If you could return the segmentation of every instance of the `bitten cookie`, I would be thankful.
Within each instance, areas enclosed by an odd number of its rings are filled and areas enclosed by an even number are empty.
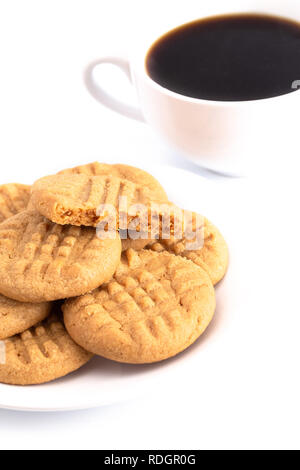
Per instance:
[[[168,199],[166,192],[159,182],[150,174],[143,170],[132,166],[121,164],[110,164],[96,162],[63,170],[58,174],[84,174],[90,176],[111,176],[119,178],[124,182],[126,181],[146,187],[152,192],[156,194],[157,199],[167,201]]]
[[[0,340],[2,340],[22,332],[43,320],[48,316],[51,308],[51,302],[37,303],[30,303],[20,302],[8,298],[0,294]]]
[[[136,205],[143,205],[143,212],[148,213],[152,203],[162,204],[167,202],[166,199],[162,199],[156,192],[147,186],[137,182],[136,183],[110,175],[106,176],[79,174],[61,174],[59,175],[53,175],[42,178],[35,182],[32,188],[32,193],[31,202],[37,211],[52,221],[59,224],[70,224],[78,226],[83,225],[96,227],[105,216],[99,213],[100,206],[109,205],[115,210],[113,214],[116,221],[116,228],[119,228],[119,204],[120,198],[127,203],[124,210],[128,218],[128,223],[137,216],[137,210],[134,210],[134,214],[130,214]]]
[[[30,186],[14,183],[8,183],[0,186],[0,223],[9,218],[26,209],[30,198],[30,193],[31,189]]]
[[[66,302],[63,307],[65,325],[72,338],[84,348],[94,353],[116,361],[128,363],[152,363],[172,357],[190,346],[204,331],[212,319],[215,309],[215,293],[210,279],[206,272],[188,260],[165,252],[157,253],[147,250],[137,252],[131,249],[122,255],[122,260],[112,280],[89,294]]]
[[[94,228],[56,225],[39,214],[33,211],[25,211],[1,223],[0,228],[0,293],[13,299],[25,302],[41,302],[65,298],[83,294],[108,281],[111,277],[120,261],[121,247],[121,242],[117,232],[113,239],[99,239]]]
[[[186,249],[192,241],[185,238],[185,237],[178,239],[171,235],[169,239],[160,239],[155,242],[152,242],[146,247],[156,252],[161,252],[168,251],[168,252],[188,259],[205,270],[210,277],[214,285],[218,283],[225,275],[228,265],[228,250],[226,242],[218,229],[210,222],[206,219],[199,216],[204,221],[203,234],[203,246],[198,249]]]
[[[60,317],[52,313],[48,318],[33,328],[29,329],[21,334],[10,338],[0,342],[0,383],[19,385],[29,385],[45,383],[64,376],[78,369],[89,361],[92,355],[84,350],[73,341],[67,333]]]

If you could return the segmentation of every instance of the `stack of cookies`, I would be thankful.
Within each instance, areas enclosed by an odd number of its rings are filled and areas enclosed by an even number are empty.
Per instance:
[[[136,224],[137,214],[132,208],[146,207],[147,214],[152,204],[162,207],[173,207],[164,190],[155,178],[142,170],[125,165],[111,165],[95,162],[42,178],[31,187],[18,184],[8,184],[0,186],[0,382],[21,385],[44,383],[63,376],[84,366],[94,354],[116,361],[135,364],[152,363],[172,357],[190,346],[204,331],[212,319],[215,309],[215,297],[214,286],[225,274],[228,262],[228,250],[222,235],[207,219],[202,217],[203,247],[190,249],[184,234],[179,237],[173,230],[174,219],[169,219],[172,229],[168,237],[163,236],[160,227],[154,236],[149,227],[137,239],[125,238],[129,233],[120,222],[120,201],[126,200],[126,223],[141,231],[140,225]],[[113,208],[117,217],[112,229],[108,230],[107,207]]]

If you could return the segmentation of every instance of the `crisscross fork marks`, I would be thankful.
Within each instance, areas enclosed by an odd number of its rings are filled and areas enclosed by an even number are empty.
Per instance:
[[[54,225],[49,236],[46,238],[47,243],[41,247],[41,261],[45,258],[40,271],[43,281],[48,273],[50,268],[54,269],[58,272],[64,263],[65,265],[72,254],[75,245],[80,231],[80,227],[64,226]]]
[[[54,262],[59,258],[63,257],[65,261],[69,258],[76,244],[77,239],[80,235],[81,231],[80,227],[74,227],[68,225],[64,226],[59,226],[60,228],[58,233],[56,233],[58,237],[57,242],[53,251],[51,260]]]
[[[26,273],[29,273],[34,264],[41,261],[40,259],[42,254],[42,250],[44,246],[44,243],[47,238],[49,234],[49,227],[50,229],[50,233],[53,229],[48,222],[44,221],[37,225],[37,231],[32,235],[31,242],[27,243],[25,247],[24,252],[25,258],[29,261],[24,266],[23,274],[26,276]]]
[[[94,228],[55,224],[35,211],[27,210],[17,215],[0,225],[0,257],[3,268],[1,282],[1,293],[16,300],[24,302],[40,302],[71,297],[85,293],[104,283],[111,278],[120,260],[121,242],[116,231],[115,236],[105,240],[99,239]],[[17,234],[12,241],[6,239],[10,234],[10,227],[13,233]]]
[[[16,244],[18,249],[22,254],[24,251],[24,239],[26,239],[26,234],[29,242],[31,234],[29,229],[31,225],[28,221],[22,226],[22,231],[17,228],[13,218],[7,220],[4,224],[0,224],[0,247],[6,240],[12,241]],[[29,232],[29,237],[28,235]]]
[[[13,337],[8,340],[6,340],[6,345],[11,344],[15,351],[15,353],[19,361],[23,364],[29,364],[31,361],[30,355],[28,351],[24,342],[19,335]]]
[[[29,187],[28,189],[23,188],[25,189],[20,190],[18,195],[14,200],[14,204],[16,212],[14,213],[16,214],[27,208],[29,202],[30,196],[30,191]]]
[[[115,321],[119,322],[119,316],[122,311],[122,325],[128,329],[130,324],[136,323],[139,321],[146,322],[146,325],[152,335],[153,335],[154,328],[151,322],[154,318],[163,317],[160,321],[164,321],[169,330],[175,324],[170,319],[168,314],[170,310],[178,309],[178,305],[170,283],[168,290],[158,281],[154,275],[146,271],[138,271],[132,276],[123,276],[116,278],[107,285],[102,287],[95,295],[95,301],[101,303],[101,305]],[[127,320],[123,317],[126,316]]]
[[[18,262],[21,272],[25,275],[31,271],[32,269],[41,270],[43,265],[50,262],[52,253],[55,246],[59,241],[59,232],[61,232],[61,228],[52,224],[45,220],[40,222],[35,228],[34,233],[31,232],[32,228],[32,224],[27,224],[23,237],[19,245],[19,252],[24,254],[24,259]],[[29,235],[27,237],[27,230]],[[48,241],[48,243],[44,242]]]
[[[45,322],[33,327],[21,334],[13,337],[7,340],[7,343],[12,344],[17,357],[22,364],[27,364],[51,358],[53,354],[60,353],[64,353],[63,341],[59,341],[67,334],[61,322],[50,321],[49,323]]]
[[[38,271],[43,280],[44,279],[50,266],[58,265],[61,262],[65,263],[72,253],[81,229],[78,227],[66,226],[62,226],[46,222],[42,222],[38,226],[38,230],[33,234],[30,242],[25,245],[24,252],[27,262],[26,266],[24,266],[24,274],[33,270]],[[82,248],[83,251],[94,236],[93,231]]]
[[[117,307],[122,309],[128,313],[130,308],[141,313],[147,313],[147,310],[152,309],[161,304],[162,299],[171,301],[169,294],[156,280],[150,273],[146,273],[151,277],[148,281],[143,283],[145,272],[141,271],[132,276],[115,276],[114,280],[104,287],[109,297],[109,301],[113,301],[116,303]],[[160,299],[158,299],[158,292],[160,295]]]
[[[53,321],[46,325],[41,325],[36,327],[33,331],[34,338],[40,349],[43,353],[46,358],[50,357],[57,352],[64,353],[64,347],[63,342],[59,340],[67,334],[61,322],[57,321]]]
[[[132,295],[132,292],[127,292],[129,291],[123,287],[125,286],[118,282],[115,278],[113,281],[109,282],[105,288],[104,288],[108,294],[109,300],[115,302],[118,309],[124,310],[124,313],[131,313],[133,314],[142,313],[142,310],[139,304],[137,299]]]
[[[13,196],[7,187],[5,190],[4,188],[0,188],[0,203],[3,202],[3,203],[7,208],[10,214],[13,215],[17,213],[17,208],[16,208],[13,200]],[[2,202],[1,200],[2,198]]]
[[[189,240],[185,238],[177,239],[173,236],[170,237],[170,239],[162,239],[158,240],[153,244],[148,247],[153,250],[158,252],[163,250],[167,250],[168,252],[173,253],[177,255],[185,255],[183,256],[189,255],[189,253],[197,251],[199,253],[205,248],[207,243],[213,240],[214,236],[211,233],[205,236],[204,233],[203,246],[196,250],[186,250],[186,243],[192,243],[196,240],[194,239]]]
[[[108,323],[110,318],[113,325],[130,337],[132,341],[136,341],[134,333],[131,329],[132,324],[141,323],[146,323],[142,328],[147,328],[149,334],[153,335],[154,328],[148,321],[153,316],[162,316],[158,309],[162,302],[158,303],[152,288],[151,295],[144,290],[138,280],[132,277],[123,277],[114,280],[90,294],[87,295],[84,304],[79,299],[77,310],[83,308],[87,311],[89,315],[97,312],[98,306],[102,308],[107,314]],[[172,322],[163,320],[169,328]],[[167,313],[170,302],[162,312]],[[165,299],[169,299],[169,295],[166,294]],[[103,319],[105,327],[107,322]],[[122,319],[122,324],[120,321],[120,314]]]
[[[147,250],[137,251],[128,249],[122,257],[121,264],[114,276],[113,280],[81,298],[67,301],[63,308],[66,327],[75,341],[82,346],[102,356],[122,362],[138,363],[156,362],[175,355],[190,345],[205,329],[213,316],[215,305],[214,289],[208,275],[190,261],[167,252],[157,253]],[[139,262],[133,259],[139,257]]]
[[[16,230],[19,236],[19,239],[17,247],[18,252],[24,254],[26,251],[26,246],[28,243],[32,243],[35,245],[39,246],[39,244],[41,237],[44,233],[44,229],[46,228],[45,223],[50,227],[51,223],[42,217],[40,221],[37,224],[30,220],[27,220],[21,230],[19,226],[14,226],[14,230]]]
[[[28,204],[30,196],[30,187],[25,185],[15,183],[3,184],[5,185],[0,186],[0,223],[12,216],[20,212],[26,208]]]

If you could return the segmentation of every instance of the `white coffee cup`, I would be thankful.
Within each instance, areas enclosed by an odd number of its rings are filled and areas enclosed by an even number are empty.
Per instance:
[[[249,101],[225,102],[191,98],[173,92],[153,81],[147,73],[145,62],[146,55],[151,46],[160,35],[153,38],[139,39],[139,44],[130,60],[126,58],[111,56],[103,57],[90,64],[86,69],[85,80],[88,89],[97,100],[109,108],[131,118],[148,123],[166,140],[186,157],[201,166],[225,174],[239,176],[246,175],[252,172],[261,172],[285,165],[292,166],[294,159],[299,159],[299,141],[298,132],[300,101],[300,92],[291,93],[272,98]],[[112,64],[118,66],[127,76],[137,91],[139,107],[131,106],[116,99],[99,85],[93,74],[95,67],[102,64]],[[298,12],[280,12],[282,16],[300,21],[300,8]],[[290,87],[300,88],[300,77],[296,77]],[[261,11],[257,9],[256,13],[277,14],[277,11]]]

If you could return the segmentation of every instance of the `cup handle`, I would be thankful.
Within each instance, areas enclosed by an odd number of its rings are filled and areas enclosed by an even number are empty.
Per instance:
[[[124,58],[111,56],[107,56],[94,61],[90,64],[87,67],[84,74],[84,79],[87,89],[95,99],[105,106],[125,116],[138,121],[145,122],[145,120],[140,109],[135,106],[129,105],[115,98],[101,87],[96,81],[93,76],[93,72],[96,66],[103,64],[111,64],[120,68],[125,74],[132,84],[132,79],[130,69],[130,65],[128,60]]]

